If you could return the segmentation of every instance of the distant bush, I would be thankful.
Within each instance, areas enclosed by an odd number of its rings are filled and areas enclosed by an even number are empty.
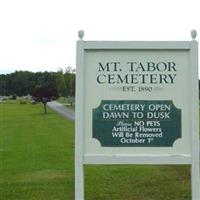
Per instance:
[[[17,95],[15,94],[10,97],[12,101],[13,100],[16,100],[17,99]]]
[[[19,104],[25,104],[30,103],[30,101],[27,97],[26,99],[26,96],[22,97],[19,97],[18,100]]]
[[[24,101],[22,100],[18,103],[23,104],[27,104],[27,101]]]

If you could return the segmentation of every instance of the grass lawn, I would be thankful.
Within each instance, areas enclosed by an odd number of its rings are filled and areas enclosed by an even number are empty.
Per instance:
[[[49,114],[44,115],[42,105],[31,105],[27,104],[23,105],[17,104],[0,104],[0,184],[0,200],[20,200],[24,199],[31,200],[37,200],[74,199],[74,162],[73,158],[74,146],[74,123],[70,122],[51,111],[48,109]]]
[[[0,104],[0,200],[74,200],[74,124],[59,116],[52,111],[48,110],[49,114],[44,115],[42,105],[18,104]],[[97,166],[88,164],[85,168],[85,192],[86,200],[191,200],[190,173],[189,166],[171,166],[117,165],[105,165]]]

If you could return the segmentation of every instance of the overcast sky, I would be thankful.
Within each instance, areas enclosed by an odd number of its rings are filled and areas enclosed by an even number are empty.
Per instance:
[[[78,37],[77,33],[80,28],[85,31],[85,40],[191,40],[190,31],[195,28],[200,36],[200,7],[197,0],[103,0],[0,0],[0,73],[9,73],[18,70],[41,71],[56,71],[60,68],[64,68],[70,66],[75,68],[75,47]],[[200,38],[197,33],[197,40]]]

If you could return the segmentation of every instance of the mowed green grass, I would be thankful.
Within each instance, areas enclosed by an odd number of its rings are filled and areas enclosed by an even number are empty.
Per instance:
[[[44,116],[42,105],[0,104],[0,199],[5,200],[74,200],[74,123],[67,120],[59,116],[49,109],[48,114]],[[155,166],[133,165],[87,165],[85,168],[85,200],[191,200],[190,171],[189,166]]]
[[[37,200],[74,199],[74,141],[74,123],[68,121],[49,110],[47,115],[43,115],[43,109],[42,105],[31,105],[27,104],[23,105],[17,104],[0,104],[0,175],[0,200],[14,200],[18,199]]]

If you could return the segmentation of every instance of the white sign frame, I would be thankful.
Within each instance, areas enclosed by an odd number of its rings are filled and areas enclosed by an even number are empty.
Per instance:
[[[192,41],[148,41],[144,42],[136,41],[83,41],[84,32],[79,30],[79,41],[77,41],[77,46],[76,85],[76,109],[75,114],[76,118],[75,133],[75,200],[84,200],[84,164],[187,164],[191,165],[192,198],[192,200],[200,200],[199,159],[199,112],[198,89],[198,43],[195,39],[196,35],[196,31],[192,30],[191,34],[193,39]],[[190,68],[191,92],[191,103],[190,107],[192,115],[190,123],[192,128],[191,133],[191,154],[167,155],[122,155],[84,155],[84,106],[85,102],[84,101],[84,53],[88,50],[116,50],[121,50],[185,50],[189,51]]]

